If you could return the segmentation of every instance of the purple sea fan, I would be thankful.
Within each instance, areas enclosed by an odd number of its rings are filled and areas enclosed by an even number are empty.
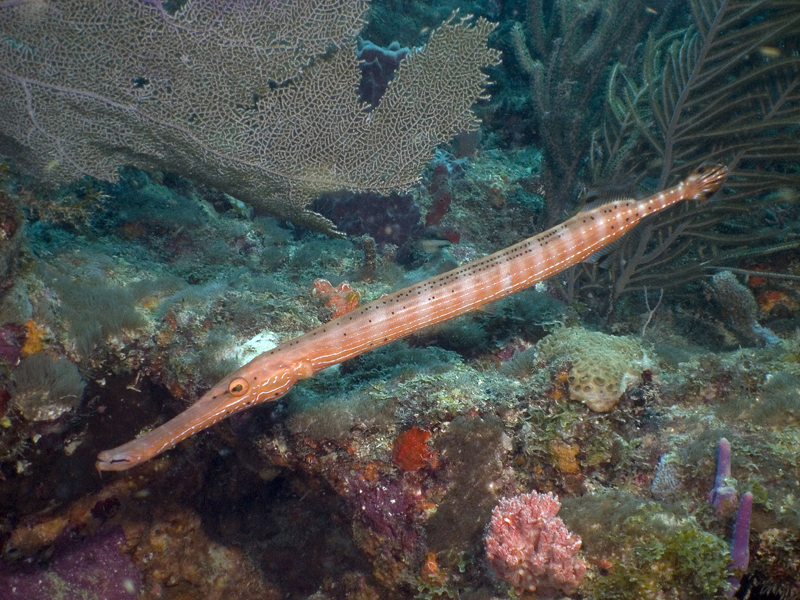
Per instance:
[[[562,505],[552,493],[542,494],[533,491],[529,494],[502,499],[493,511],[489,531],[485,539],[485,546],[489,562],[499,577],[514,587],[519,596],[524,591],[538,591],[541,596],[559,590],[567,594],[573,593],[585,578],[586,564],[577,554],[581,546],[581,538],[569,532],[561,519],[555,516]]]

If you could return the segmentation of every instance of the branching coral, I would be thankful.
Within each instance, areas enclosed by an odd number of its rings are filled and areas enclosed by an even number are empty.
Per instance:
[[[602,115],[602,99],[606,76],[605,65],[614,60],[626,61],[630,59],[648,23],[639,16],[645,14],[645,3],[640,0],[596,1],[583,2],[530,0],[525,25],[517,21],[511,31],[511,41],[516,59],[529,81],[535,127],[543,145],[545,165],[544,182],[546,205],[546,225],[554,224],[575,208],[581,190],[591,175],[586,166],[594,129],[599,126]]]
[[[800,51],[795,33],[800,23],[796,3],[783,0],[690,0],[665,2],[657,10],[637,0],[555,2],[529,1],[526,20],[513,25],[506,41],[529,84],[532,126],[542,146],[544,158],[545,221],[551,223],[579,207],[579,199],[644,195],[658,191],[683,175],[684,168],[703,161],[726,162],[732,173],[724,195],[704,206],[682,208],[666,214],[622,241],[603,262],[580,265],[570,276],[568,295],[577,289],[583,299],[601,289],[613,291],[604,309],[609,309],[624,292],[678,285],[705,275],[704,266],[797,246],[800,238],[790,204],[797,200],[800,177],[792,163],[800,160],[796,139],[800,133]]]
[[[681,283],[702,274],[702,264],[798,245],[798,232],[775,227],[787,202],[796,201],[800,175],[787,164],[800,159],[796,138],[800,133],[800,58],[796,36],[800,16],[795,3],[778,0],[691,0],[692,24],[662,36],[650,35],[639,74],[620,63],[614,67],[608,87],[608,111],[591,156],[596,177],[600,180],[625,180],[632,174],[660,190],[679,175],[686,165],[708,160],[725,162],[732,173],[724,197],[708,204],[663,215],[625,240],[606,264],[609,271],[599,276],[594,267],[585,268],[586,279],[604,286],[613,281],[612,302],[626,291]]]

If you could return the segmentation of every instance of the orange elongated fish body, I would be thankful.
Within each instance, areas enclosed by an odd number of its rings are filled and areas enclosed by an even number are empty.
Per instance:
[[[326,368],[435,324],[442,322],[524,289],[586,259],[634,227],[641,219],[683,200],[705,200],[719,189],[728,173],[723,166],[702,166],[678,185],[639,201],[629,200],[610,203],[579,214],[551,229],[481,259],[382,297],[260,355],[216,384],[193,405],[173,419],[142,436],[114,449],[101,452],[96,463],[97,469],[103,471],[125,470],[156,456],[190,436],[251,405],[275,400],[287,393],[296,382]]]

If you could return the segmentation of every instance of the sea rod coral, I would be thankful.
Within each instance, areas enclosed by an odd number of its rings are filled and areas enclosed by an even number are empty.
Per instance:
[[[584,579],[586,572],[586,563],[577,555],[582,543],[578,536],[570,533],[560,518],[555,516],[562,505],[552,493],[542,494],[533,491],[529,494],[524,494],[501,500],[493,511],[489,532],[485,539],[485,546],[489,562],[499,577],[513,586],[519,595],[524,591],[537,591],[543,594],[558,590],[568,594],[574,592]]]

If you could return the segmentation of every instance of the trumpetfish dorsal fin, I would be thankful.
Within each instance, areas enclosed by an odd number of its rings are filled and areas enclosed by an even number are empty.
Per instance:
[[[377,299],[260,355],[216,384],[191,407],[156,429],[117,448],[100,452],[95,468],[102,471],[121,471],[149,460],[190,436],[241,410],[280,398],[300,379],[422,329],[474,310],[488,303],[520,291],[588,258],[626,233],[645,217],[684,200],[706,200],[718,190],[728,174],[725,166],[703,165],[679,184],[642,200],[618,201],[581,212],[559,225],[488,256]]]

